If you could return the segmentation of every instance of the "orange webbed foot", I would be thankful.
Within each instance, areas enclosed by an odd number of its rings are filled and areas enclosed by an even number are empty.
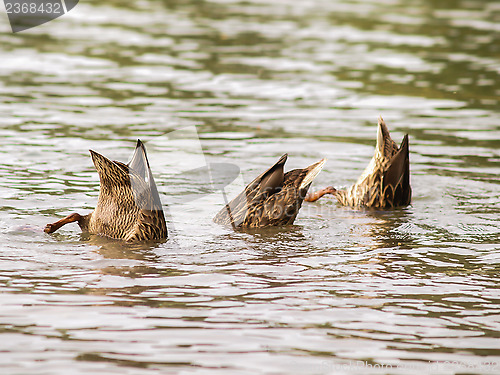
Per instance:
[[[327,186],[329,187],[324,188],[313,193],[308,193],[305,198],[305,201],[310,202],[314,202],[322,197],[326,194],[330,194],[335,195],[335,194],[337,190],[332,186]]]
[[[73,213],[62,219],[56,222],[47,224],[44,229],[44,232],[49,234],[54,232],[64,225],[73,222],[77,222],[81,220],[82,216],[77,213]]]

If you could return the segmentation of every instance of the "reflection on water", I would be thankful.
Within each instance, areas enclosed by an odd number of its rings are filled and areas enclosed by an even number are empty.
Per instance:
[[[1,364],[9,374],[76,373],[204,373],[210,371],[232,374],[280,373],[299,374],[384,373],[499,373],[500,296],[498,286],[500,255],[500,211],[499,42],[500,7],[494,0],[401,1],[347,0],[323,1],[159,1],[117,2],[84,1],[63,17],[22,34],[12,34],[7,24],[0,25],[0,231],[0,292]],[[289,153],[289,170],[329,158],[314,186],[347,186],[353,184],[372,156],[379,114],[386,120],[395,140],[409,132],[413,203],[406,209],[382,212],[345,209],[329,198],[303,206],[293,227],[235,232],[211,222],[226,200],[232,197],[284,153]],[[137,138],[145,142],[173,236],[167,242],[132,245],[80,233],[76,224],[49,236],[40,231],[45,224],[72,212],[89,213],[96,205],[99,183],[87,149],[103,152],[116,160],[126,160]],[[170,131],[196,126],[200,140],[193,149],[163,136]],[[231,163],[233,169],[216,175],[217,185],[205,173],[218,163]],[[390,371],[367,366],[394,366]]]

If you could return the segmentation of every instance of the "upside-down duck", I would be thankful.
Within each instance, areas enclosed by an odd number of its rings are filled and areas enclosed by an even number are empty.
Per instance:
[[[391,137],[384,120],[380,117],[378,123],[377,143],[374,156],[355,184],[344,190],[338,190],[330,186],[308,195],[305,200],[309,202],[315,201],[326,194],[333,194],[340,203],[345,206],[385,209],[410,205],[412,192],[410,184],[409,161],[409,145],[408,134],[405,135],[399,148]]]
[[[56,222],[46,225],[44,232],[53,233],[63,225],[73,222],[77,222],[83,232],[100,235],[129,242],[166,239],[168,235],[164,214],[159,196],[149,165],[144,145],[138,139],[134,155],[128,164],[111,160],[94,151],[90,150],[92,159],[100,179],[100,191],[96,208],[91,214],[83,215],[74,213]]]
[[[218,212],[214,219],[216,223],[231,226],[235,228],[251,228],[271,226],[291,225],[294,221],[310,186],[312,182],[322,169],[326,159],[321,160],[306,168],[291,170],[284,174],[284,166],[288,156],[284,154],[275,164],[256,178],[236,197]]]

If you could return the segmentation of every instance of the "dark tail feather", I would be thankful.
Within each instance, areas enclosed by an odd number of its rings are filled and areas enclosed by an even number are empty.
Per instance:
[[[399,150],[390,162],[390,166],[384,174],[384,191],[386,187],[391,186],[394,193],[394,206],[406,205],[410,203],[411,199],[411,190],[409,178],[409,146],[408,133],[404,137]]]

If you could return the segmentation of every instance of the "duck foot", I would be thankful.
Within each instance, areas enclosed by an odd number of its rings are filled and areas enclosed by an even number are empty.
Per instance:
[[[44,232],[49,234],[54,232],[64,225],[69,223],[81,221],[82,217],[80,214],[76,213],[72,213],[66,217],[56,222],[47,224],[44,229]]]
[[[314,202],[322,197],[326,194],[330,194],[335,195],[337,191],[334,187],[330,186],[326,187],[313,193],[308,193],[305,198],[304,200],[308,202]]]

